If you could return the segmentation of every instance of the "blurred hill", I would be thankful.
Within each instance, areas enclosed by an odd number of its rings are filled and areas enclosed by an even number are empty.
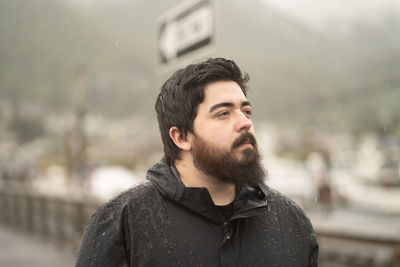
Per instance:
[[[76,103],[77,87],[84,86],[87,112],[109,117],[124,117],[134,114],[150,118],[151,123],[155,123],[154,100],[162,83],[171,73],[161,73],[157,70],[156,19],[167,10],[182,2],[177,0],[159,1],[85,1],[3,0],[0,4],[0,121],[0,129],[24,132],[20,140],[28,140],[45,133],[39,122],[49,114],[61,114],[71,111]],[[397,103],[400,97],[400,16],[396,10],[377,10],[381,19],[372,21],[359,19],[345,25],[338,19],[325,28],[313,28],[304,24],[260,1],[217,0],[217,50],[208,56],[222,56],[234,59],[251,77],[250,88],[250,98],[255,105],[257,120],[271,120],[282,124],[293,123],[304,126],[316,125],[330,129],[348,130],[353,132],[372,131],[384,135],[395,135],[400,133],[400,107]]]

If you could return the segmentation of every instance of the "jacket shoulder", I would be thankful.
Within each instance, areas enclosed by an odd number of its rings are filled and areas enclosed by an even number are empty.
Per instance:
[[[265,191],[267,192],[267,201],[269,208],[273,211],[277,211],[287,213],[292,217],[296,217],[298,220],[302,220],[307,222],[307,224],[310,223],[309,219],[306,215],[303,209],[294,201],[287,196],[265,184],[263,186]]]
[[[152,199],[158,194],[156,190],[150,181],[145,181],[135,186],[122,192],[105,203],[101,205],[93,216],[103,216],[103,214],[109,217],[114,217],[113,214],[116,216],[120,215],[127,207],[134,207],[145,201]]]
[[[128,258],[126,244],[130,244],[128,239],[129,223],[127,218],[132,211],[139,210],[136,208],[129,208],[139,206],[143,207],[147,206],[138,204],[148,199],[152,199],[156,192],[150,182],[144,182],[121,193],[98,208],[98,210],[94,213],[86,226],[84,233],[80,250],[77,258],[76,267],[84,267],[128,266]]]
[[[280,219],[286,223],[291,222],[292,229],[297,229],[298,232],[305,236],[309,243],[309,249],[310,247],[309,256],[309,266],[318,266],[318,254],[319,248],[316,236],[311,221],[301,207],[291,199],[276,190],[269,187],[265,185],[268,193],[267,198],[270,204],[269,206],[271,210],[274,214],[279,214]]]

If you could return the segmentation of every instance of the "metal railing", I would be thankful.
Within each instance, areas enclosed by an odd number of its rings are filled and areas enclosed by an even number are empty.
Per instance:
[[[19,191],[7,192],[0,189],[0,223],[4,224],[39,235],[42,237],[68,244],[73,245],[76,250],[79,246],[84,228],[91,216],[101,204],[97,201],[80,198],[64,198],[52,197],[30,192]]]

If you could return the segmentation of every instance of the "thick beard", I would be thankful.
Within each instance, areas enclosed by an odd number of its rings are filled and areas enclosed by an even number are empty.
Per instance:
[[[213,177],[219,181],[227,183],[234,184],[239,187],[248,186],[254,186],[263,181],[265,174],[264,168],[261,163],[261,159],[254,136],[250,132],[245,132],[236,139],[232,146],[231,151],[224,151],[211,146],[198,136],[195,136],[192,148],[193,162],[196,168],[202,172]],[[246,141],[250,141],[254,148],[248,148],[241,151],[240,159],[235,158],[232,151]]]

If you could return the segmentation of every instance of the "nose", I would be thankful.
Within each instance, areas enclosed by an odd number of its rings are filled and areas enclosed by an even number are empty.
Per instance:
[[[239,112],[239,113],[236,124],[236,131],[240,132],[244,131],[248,131],[253,125],[251,119],[246,116],[243,112]]]

